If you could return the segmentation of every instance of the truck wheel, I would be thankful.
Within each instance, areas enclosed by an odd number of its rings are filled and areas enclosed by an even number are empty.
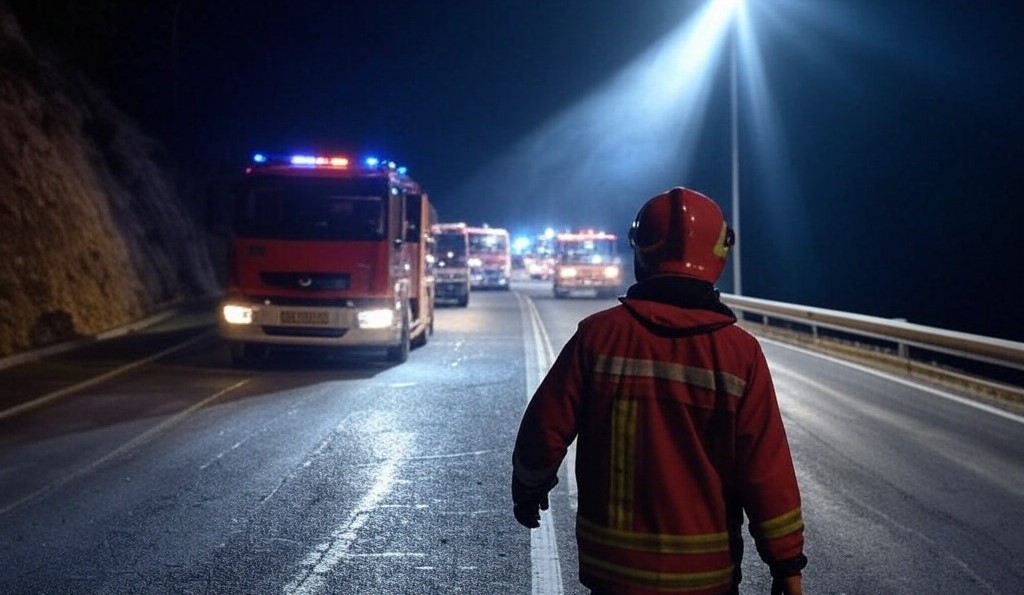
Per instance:
[[[400,341],[396,346],[388,347],[386,356],[388,361],[394,363],[404,363],[408,359],[411,346],[410,333],[410,325],[408,316],[408,308],[404,308],[403,323]]]
[[[432,321],[423,327],[422,331],[410,344],[412,348],[419,348],[425,346],[428,342],[430,333],[432,335]]]

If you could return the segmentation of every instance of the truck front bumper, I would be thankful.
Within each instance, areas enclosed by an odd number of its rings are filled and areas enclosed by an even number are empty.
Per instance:
[[[219,304],[218,333],[221,338],[230,341],[271,345],[342,347],[390,347],[402,340],[402,312],[397,308],[379,304],[355,306],[285,305],[263,303],[239,299],[228,299]]]

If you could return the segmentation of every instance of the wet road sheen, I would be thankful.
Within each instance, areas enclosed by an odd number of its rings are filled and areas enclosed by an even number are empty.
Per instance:
[[[188,332],[169,324],[166,334],[108,346],[88,357],[68,355],[2,373],[9,398],[24,403],[153,352],[165,355],[119,374],[0,419],[0,593],[126,593],[441,594],[587,593],[577,584],[573,518],[576,493],[568,460],[546,516],[546,532],[529,532],[513,522],[508,491],[512,442],[528,395],[582,317],[615,303],[611,300],[554,300],[543,283],[521,283],[511,291],[475,292],[468,308],[440,308],[433,337],[401,366],[386,366],[372,353],[327,358],[287,353],[254,370],[231,369],[226,348],[200,326]],[[775,344],[765,344],[776,377],[804,493],[808,535],[808,593],[1017,593],[1024,582],[1024,468],[1024,428],[1018,420],[995,416]],[[748,542],[744,593],[767,593],[767,578]]]

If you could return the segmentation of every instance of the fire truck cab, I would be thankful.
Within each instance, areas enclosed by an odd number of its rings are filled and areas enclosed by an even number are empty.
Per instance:
[[[345,157],[304,155],[272,157],[257,154],[231,197],[227,293],[220,305],[218,335],[229,343],[233,363],[247,365],[277,348],[382,348],[389,362],[405,362],[411,347],[425,344],[433,331],[435,288],[428,262],[432,249],[431,225],[437,217],[426,193],[400,166],[372,158],[357,163]]]
[[[572,233],[558,233],[555,238],[554,256],[556,261],[553,278],[553,293],[556,298],[563,298],[573,295],[589,295],[599,297],[609,297],[619,295],[623,286],[623,266],[618,251],[617,236],[603,231],[584,230]]]
[[[489,227],[468,227],[469,241],[469,257],[468,262],[470,267],[471,287],[475,289],[510,289],[510,285],[512,273],[512,262],[510,234],[506,229]]]
[[[549,229],[533,241],[528,254],[523,256],[523,264],[530,279],[549,281],[554,273],[555,259],[554,252],[555,232]]]
[[[458,307],[466,307],[469,302],[470,289],[469,246],[468,226],[464,223],[442,223],[433,225],[434,245],[435,249],[433,263],[436,282],[436,296],[438,301],[453,301]]]

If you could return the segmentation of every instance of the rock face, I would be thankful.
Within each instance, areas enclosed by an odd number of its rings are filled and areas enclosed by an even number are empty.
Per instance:
[[[218,283],[207,248],[207,239],[185,207],[162,147],[134,124],[80,76],[39,55],[23,38],[13,17],[0,4],[0,357],[85,335],[90,335],[135,321],[179,300],[216,293]]]

